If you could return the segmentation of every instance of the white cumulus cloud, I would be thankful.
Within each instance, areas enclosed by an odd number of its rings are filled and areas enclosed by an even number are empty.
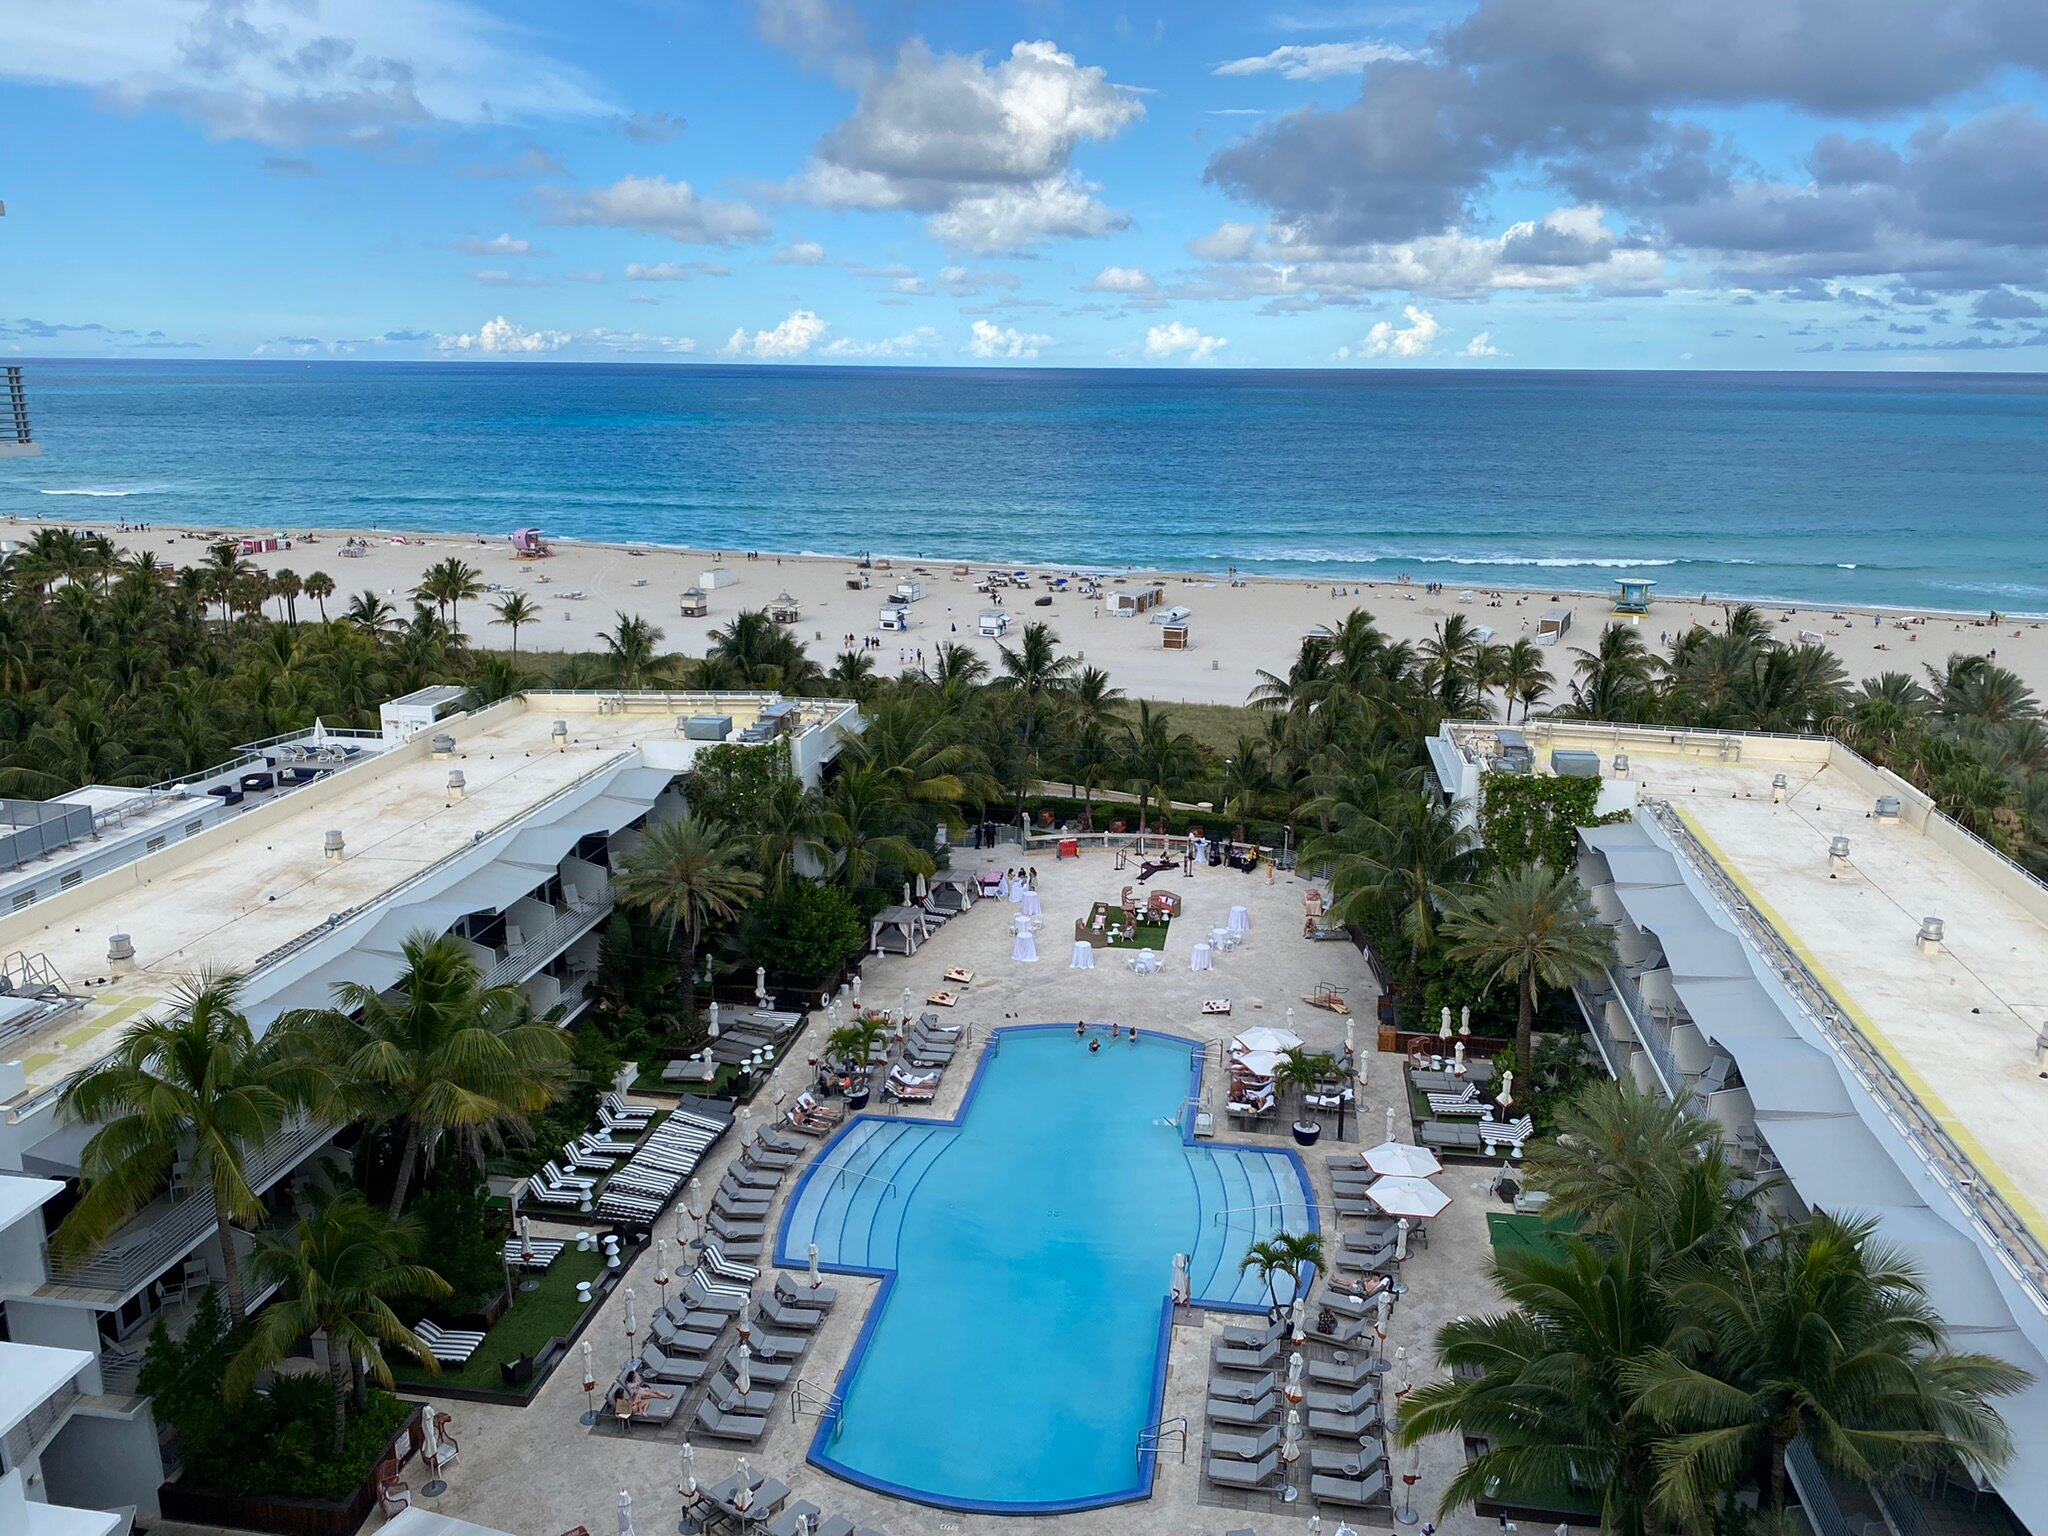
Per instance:
[[[542,255],[546,253],[537,251],[529,240],[511,236],[508,232],[489,239],[467,238],[454,243],[453,249],[461,253],[477,257]]]
[[[810,310],[800,309],[790,313],[784,320],[771,329],[748,333],[745,327],[736,328],[721,350],[727,357],[751,357],[764,360],[781,360],[804,355],[824,339],[830,328],[829,323]]]
[[[1226,338],[1204,335],[1195,326],[1177,320],[1148,328],[1143,348],[1146,356],[1161,360],[1182,357],[1197,363],[1211,360],[1228,342]]]
[[[574,192],[556,188],[546,189],[547,222],[552,224],[609,227],[662,235],[680,243],[722,245],[763,240],[771,233],[768,218],[745,202],[703,198],[687,181],[672,181],[661,175],[644,177],[628,175],[609,186]]]
[[[1386,321],[1379,321],[1373,325],[1360,345],[1358,355],[1373,357],[1390,356],[1415,359],[1431,352],[1441,328],[1431,312],[1411,304],[1404,307],[1405,327]],[[1349,348],[1340,350],[1339,356],[1351,356]]]
[[[819,350],[819,356],[838,358],[891,358],[915,356],[929,353],[942,339],[938,331],[931,326],[919,326],[895,336],[869,341],[846,337],[834,337]]]
[[[820,243],[813,241],[791,241],[775,253],[769,260],[777,264],[809,266],[821,265],[827,258],[827,251]]]
[[[973,323],[967,349],[972,356],[985,359],[1031,359],[1037,357],[1040,349],[1051,344],[1052,338],[1048,335],[1021,331],[1014,327],[1001,327],[987,320],[977,320]]]
[[[1502,356],[1500,350],[1492,343],[1490,332],[1483,331],[1475,334],[1461,351],[1461,355],[1468,358],[1486,358]]]
[[[1251,254],[1258,232],[1251,223],[1224,221],[1211,233],[1189,240],[1188,247],[1190,254],[1201,260],[1224,262],[1243,260]]]
[[[1110,265],[1102,268],[1087,286],[1092,291],[1123,294],[1147,294],[1155,291],[1156,283],[1152,276],[1141,267]]]
[[[500,315],[480,326],[477,332],[437,336],[437,349],[449,353],[478,353],[494,355],[529,355],[555,351],[567,345],[574,339],[570,333],[556,330],[526,330]]]
[[[1390,44],[1364,40],[1278,47],[1265,54],[1235,59],[1215,66],[1211,73],[1218,76],[1244,76],[1275,72],[1291,80],[1319,80],[1358,73],[1366,64],[1380,60],[1406,60],[1415,56],[1407,50]]]

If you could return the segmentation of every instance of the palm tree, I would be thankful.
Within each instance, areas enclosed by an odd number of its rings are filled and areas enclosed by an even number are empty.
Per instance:
[[[800,643],[785,628],[775,623],[764,609],[738,612],[727,626],[710,631],[707,658],[718,662],[743,686],[773,686],[792,693],[797,692],[817,670],[805,654]]]
[[[517,657],[518,635],[521,626],[537,621],[540,616],[539,606],[523,593],[513,593],[500,600],[494,607],[496,616],[491,622],[510,626],[512,639],[511,650],[513,657]]]
[[[827,842],[838,852],[840,880],[855,889],[872,884],[886,864],[909,874],[931,874],[936,867],[933,858],[905,834],[906,816],[911,806],[900,785],[891,782],[880,768],[855,760],[842,767],[827,793],[822,829]]]
[[[825,1042],[827,1054],[840,1063],[851,1066],[863,1077],[869,1075],[878,1048],[889,1036],[890,1026],[884,1019],[870,1015],[857,1015],[847,1024],[831,1032]]]
[[[1688,1320],[1688,1354],[1656,1349],[1623,1374],[1641,1410],[1673,1433],[1655,1448],[1658,1502],[1676,1519],[1708,1506],[1716,1494],[1757,1475],[1773,1511],[1784,1509],[1787,1449],[1801,1435],[1825,1467],[1870,1483],[1940,1469],[1953,1457],[1994,1472],[2011,1460],[2012,1439],[1990,1399],[2021,1391],[2033,1379],[2028,1371],[1989,1354],[1950,1351],[1944,1322],[1929,1301],[1919,1275],[1903,1256],[1875,1239],[1876,1223],[1816,1212],[1808,1222],[1780,1229],[1691,1274],[1673,1293],[1674,1308]]]
[[[297,574],[288,568],[280,568],[272,579],[272,590],[282,601],[285,612],[283,616],[287,622],[295,627],[297,623],[296,610],[296,600],[304,591],[303,583]]]
[[[286,1358],[300,1337],[318,1333],[325,1341],[333,1400],[332,1455],[341,1455],[345,1447],[353,1361],[363,1362],[370,1377],[387,1389],[394,1383],[384,1348],[395,1345],[431,1372],[439,1369],[431,1349],[402,1322],[392,1303],[448,1295],[450,1287],[435,1270],[412,1261],[420,1246],[416,1224],[374,1212],[358,1192],[317,1196],[312,1210],[294,1229],[259,1237],[251,1264],[257,1281],[278,1287],[280,1297],[259,1316],[249,1339],[228,1365],[223,1386],[230,1403],[246,1397],[261,1373]]]
[[[1187,732],[1171,730],[1169,715],[1163,708],[1155,711],[1149,701],[1140,700],[1135,718],[1128,723],[1120,761],[1126,782],[1139,793],[1138,823],[1141,831],[1146,826],[1147,809],[1155,796],[1162,806],[1169,806],[1176,793],[1203,771],[1200,750]]]
[[[1001,675],[997,685],[1017,693],[1021,705],[1020,728],[1021,761],[1017,786],[1016,817],[1021,821],[1029,782],[1038,776],[1039,729],[1046,704],[1065,689],[1075,666],[1073,658],[1059,654],[1057,636],[1049,625],[1042,622],[1027,623],[1016,648],[999,645]]]
[[[1461,892],[1477,856],[1470,839],[1456,824],[1448,810],[1432,797],[1391,787],[1381,792],[1378,804],[1351,799],[1329,805],[1330,831],[1305,839],[1300,853],[1304,865],[1329,867],[1332,896],[1330,915],[1336,922],[1366,924],[1375,908],[1391,909],[1410,940],[1412,956],[1418,963],[1434,941],[1440,912]],[[1320,798],[1309,805],[1312,810],[1327,803]]]
[[[618,899],[664,924],[676,949],[682,999],[681,1026],[686,1027],[695,1017],[695,969],[699,945],[708,926],[733,919],[762,888],[762,878],[747,866],[748,851],[743,840],[721,821],[689,812],[649,826],[625,858],[616,883]]]
[[[1315,1053],[1297,1045],[1285,1052],[1275,1067],[1272,1079],[1275,1087],[1283,1093],[1291,1090],[1300,1095],[1307,1095],[1334,1070],[1334,1059],[1326,1053]]]
[[[1305,1297],[1308,1270],[1323,1268],[1324,1252],[1321,1234],[1312,1232],[1296,1234],[1281,1230],[1271,1237],[1252,1244],[1241,1261],[1240,1272],[1255,1270],[1268,1291],[1270,1302],[1270,1315],[1277,1317],[1299,1297]],[[1290,1295],[1284,1303],[1277,1294],[1277,1280],[1284,1276],[1291,1281]]]
[[[246,1296],[233,1236],[235,1224],[259,1221],[265,1210],[248,1177],[248,1155],[281,1128],[297,1096],[292,1073],[280,1063],[279,1033],[260,1046],[237,1004],[242,978],[232,973],[203,975],[180,983],[173,1012],[130,1028],[112,1054],[74,1079],[64,1093],[64,1111],[75,1121],[98,1126],[80,1158],[84,1192],[54,1236],[59,1254],[79,1254],[96,1246],[170,1185],[174,1168],[183,1161],[188,1184],[211,1190],[228,1305],[239,1320],[246,1312]]]
[[[343,620],[371,639],[381,639],[400,627],[401,623],[394,607],[370,590],[366,590],[351,599]]]
[[[824,679],[836,696],[864,703],[875,693],[874,656],[872,652],[849,651],[840,653]]]
[[[1604,627],[1593,649],[1575,649],[1575,679],[1571,686],[1575,712],[1587,719],[1625,721],[1640,713],[1651,691],[1652,658],[1636,627],[1616,620]]]
[[[315,600],[319,606],[322,622],[327,622],[325,603],[326,599],[335,594],[336,586],[332,577],[323,571],[315,571],[308,574],[304,582],[304,595]]]
[[[453,555],[429,567],[413,594],[416,600],[431,601],[448,625],[450,635],[459,642],[461,634],[459,623],[459,604],[462,599],[480,596],[484,590],[481,580],[481,571]]]
[[[646,619],[618,611],[616,628],[602,636],[608,665],[608,681],[623,690],[636,690],[665,681],[657,649],[665,633]]]
[[[1450,957],[1515,983],[1518,999],[1516,1058],[1524,1074],[1531,1069],[1539,984],[1565,988],[1599,974],[1613,957],[1611,930],[1597,918],[1574,876],[1555,873],[1546,863],[1534,862],[1520,867],[1496,866],[1483,884],[1456,906],[1446,925]]]
[[[398,1131],[403,1138],[387,1214],[399,1217],[421,1159],[450,1131],[480,1138],[522,1132],[528,1117],[553,1103],[566,1088],[569,1048],[562,1030],[536,1020],[515,988],[487,987],[465,941],[422,929],[401,944],[406,968],[388,991],[353,981],[334,986],[334,1007],[291,1017],[297,1060],[314,1078],[318,1102],[336,1119],[360,1118]]]
[[[1530,705],[1548,695],[1552,680],[1543,658],[1542,649],[1524,635],[1507,648],[1501,662],[1499,681],[1507,702],[1506,715],[1509,722],[1513,719],[1512,705],[1516,702],[1523,704],[1523,720],[1527,721]]]
[[[1630,1200],[1641,1197],[1653,1205],[1669,1204],[1684,1167],[1700,1160],[1723,1139],[1719,1126],[1713,1119],[1693,1113],[1682,1096],[1678,1101],[1639,1091],[1630,1082],[1601,1079],[1584,1087],[1556,1111],[1554,1135],[1532,1145],[1528,1163],[1530,1182],[1550,1194],[1550,1208],[1561,1218],[1578,1219],[1587,1231],[1600,1231]]]
[[[822,836],[825,814],[822,798],[792,774],[775,782],[754,806],[750,818],[754,828],[753,862],[763,876],[764,890],[779,896],[800,873],[802,863],[819,870],[825,867],[832,852]]]

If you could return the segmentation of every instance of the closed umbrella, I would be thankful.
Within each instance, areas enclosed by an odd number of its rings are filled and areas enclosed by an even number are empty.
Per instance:
[[[907,880],[903,883],[902,892],[902,904],[908,907],[912,902],[912,884]]]
[[[921,903],[928,898],[929,890],[926,878],[921,872],[916,878],[916,898]]]
[[[628,1287],[624,1291],[625,1307],[625,1329],[629,1344],[629,1356],[633,1351],[635,1340],[638,1331],[637,1303],[634,1288]]]
[[[743,1511],[751,1507],[754,1494],[754,1480],[750,1462],[744,1455],[736,1460],[736,1487],[734,1501],[735,1507]],[[747,1389],[742,1385],[742,1392]]]
[[[1347,1017],[1345,1025],[1344,1048],[1347,1056],[1355,1056],[1356,1048],[1355,1042],[1356,1022],[1355,1017]],[[1290,1007],[1289,1014],[1293,1013]]]
[[[1170,1295],[1174,1304],[1184,1304],[1190,1299],[1191,1289],[1189,1270],[1189,1255],[1183,1252],[1176,1252],[1173,1257],[1173,1277]]]
[[[521,1247],[520,1252],[522,1266],[531,1266],[535,1260],[531,1236],[531,1221],[529,1216],[522,1214],[519,1219],[519,1227]]]
[[[598,1417],[592,1396],[597,1386],[594,1373],[593,1346],[586,1338],[581,1344],[583,1375],[582,1387],[586,1395],[586,1410],[581,1417],[581,1422],[587,1425],[595,1424]]]
[[[1397,1262],[1405,1262],[1408,1256],[1408,1246],[1411,1227],[1409,1218],[1403,1217],[1397,1222],[1395,1258]]]
[[[422,1404],[422,1416],[420,1454],[423,1465],[429,1469],[430,1478],[421,1488],[422,1495],[430,1498],[437,1497],[446,1491],[447,1484],[438,1474],[443,1451],[436,1423],[435,1411],[430,1403]]]
[[[852,1002],[857,1005],[859,1003],[862,983],[862,977],[856,973],[851,979],[850,985]]]
[[[1463,1076],[1466,1071],[1465,1060],[1466,1042],[1462,1038],[1455,1043],[1454,1050],[1453,1069],[1454,1075]]]
[[[786,1092],[782,1070],[778,1067],[771,1075],[770,1089],[772,1102],[778,1106],[785,1100]]]
[[[1306,1297],[1297,1295],[1292,1302],[1291,1311],[1291,1334],[1293,1342],[1298,1346],[1305,1343]]]
[[[1300,1409],[1290,1407],[1287,1414],[1282,1451],[1282,1459],[1290,1464],[1299,1459],[1302,1424]]]
[[[1444,1005],[1441,1010],[1441,1020],[1439,1036],[1442,1041],[1448,1043],[1452,1038],[1451,1010],[1448,1005]]]
[[[818,1244],[812,1242],[807,1245],[808,1280],[812,1290],[819,1288],[821,1281]]]
[[[636,1536],[632,1511],[633,1501],[630,1492],[622,1489],[618,1495],[618,1536]]]
[[[695,1453],[693,1444],[687,1439],[682,1444],[680,1452],[680,1465],[679,1490],[686,1499],[694,1499],[699,1491],[695,1471]]]
[[[764,1005],[767,997],[766,976],[765,966],[757,966],[756,977],[756,994],[757,1000]]]
[[[738,1112],[738,1122],[739,1141],[743,1148],[747,1143],[750,1126],[751,1111],[743,1105]]]
[[[702,1181],[700,1176],[693,1176],[690,1181],[685,1204],[686,1208],[693,1219],[701,1222],[703,1218],[703,1200]]]
[[[1460,1026],[1458,1032],[1461,1038],[1469,1038],[1471,1033],[1470,1022],[1470,1008],[1468,1004],[1461,1008]]]
[[[1371,1147],[1363,1155],[1364,1164],[1378,1175],[1426,1178],[1442,1173],[1442,1164],[1429,1149],[1406,1143],[1390,1141]]]
[[[1513,1101],[1512,1091],[1514,1075],[1512,1070],[1503,1071],[1503,1078],[1501,1091],[1496,1097],[1496,1101],[1505,1113]]]
[[[1394,1299],[1391,1286],[1382,1286],[1375,1296],[1376,1315],[1375,1331],[1379,1339],[1383,1340],[1387,1337],[1391,1307]]]
[[[912,1005],[912,993],[910,988],[906,986],[903,990],[901,996],[901,1016],[903,1024],[907,1026],[910,1020]]]
[[[752,1381],[750,1365],[752,1354],[750,1346],[743,1339],[737,1347],[736,1356],[735,1380],[739,1392],[743,1397],[752,1390]]]
[[[1292,1402],[1299,1402],[1305,1397],[1304,1376],[1305,1362],[1303,1354],[1298,1350],[1290,1354],[1283,1393]]]
[[[657,1268],[654,1276],[662,1298],[662,1304],[665,1308],[666,1287],[670,1279],[667,1267],[667,1256],[668,1244],[666,1239],[657,1238],[656,1245]]]
[[[1390,1142],[1394,1140],[1396,1113],[1395,1105],[1389,1104],[1385,1110],[1386,1132],[1385,1139]]]
[[[1395,1176],[1378,1179],[1367,1191],[1367,1197],[1389,1216],[1429,1219],[1436,1217],[1451,1203],[1451,1197],[1425,1178],[1409,1176]]]
[[[707,1038],[714,1040],[720,1037],[720,1007],[715,999],[709,1005]]]

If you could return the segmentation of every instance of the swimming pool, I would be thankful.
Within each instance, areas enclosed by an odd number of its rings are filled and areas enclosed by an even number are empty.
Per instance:
[[[1208,1306],[1262,1311],[1265,1289],[1238,1265],[1248,1245],[1278,1230],[1314,1230],[1317,1216],[1301,1163],[1289,1152],[1190,1141],[1184,1111],[1199,1073],[1193,1042],[1157,1034],[1090,1053],[1067,1024],[995,1030],[956,1122],[858,1116],[835,1135],[795,1189],[778,1235],[777,1262],[801,1268],[814,1241],[824,1268],[882,1276],[884,1284],[838,1386],[839,1407],[822,1418],[809,1459],[840,1477],[898,1496],[950,1508],[1024,1514],[1124,1502],[1149,1493],[1153,1458],[1138,1451],[1140,1434],[1158,1420],[1171,1315],[1167,1302],[1175,1252],[1189,1253],[1193,1299]]]

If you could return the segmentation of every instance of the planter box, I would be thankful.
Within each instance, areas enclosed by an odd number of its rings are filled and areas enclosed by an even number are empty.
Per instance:
[[[1319,1139],[1322,1128],[1319,1122],[1295,1121],[1292,1126],[1293,1137],[1297,1144],[1305,1147],[1314,1145]]]
[[[180,1481],[160,1484],[159,1501],[162,1519],[184,1523],[275,1533],[279,1536],[353,1536],[376,1507],[375,1480],[375,1465],[349,1500],[336,1502],[275,1496],[226,1494],[192,1487]],[[400,1431],[408,1444],[407,1459],[417,1449],[422,1411],[416,1409]]]

